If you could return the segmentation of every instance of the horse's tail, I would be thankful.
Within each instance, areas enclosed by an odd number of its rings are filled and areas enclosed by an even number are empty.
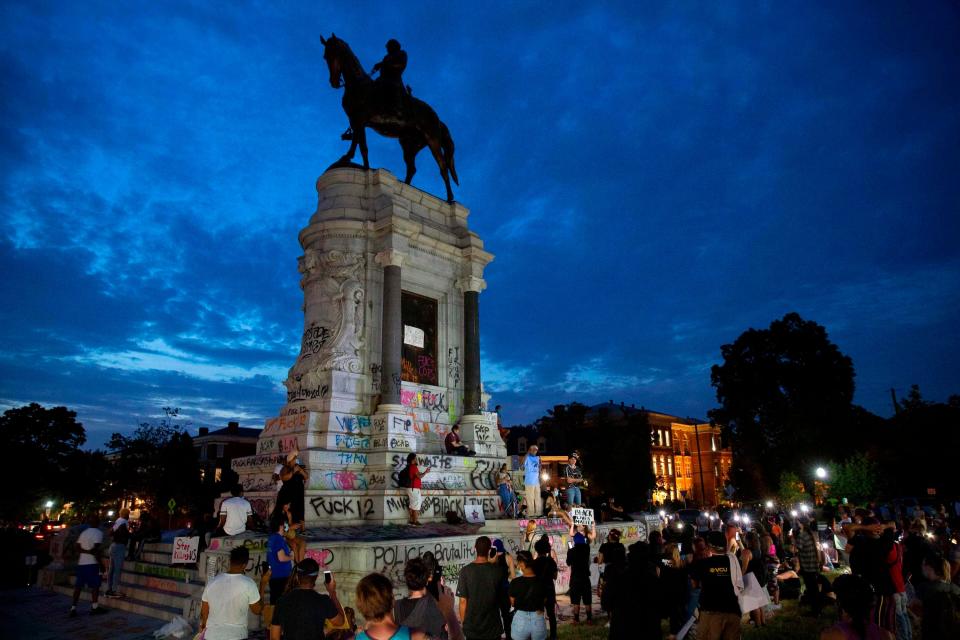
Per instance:
[[[454,160],[454,143],[447,127],[443,122],[440,123],[441,131],[441,146],[444,158],[451,176],[455,184],[459,185],[458,177],[456,172]]]

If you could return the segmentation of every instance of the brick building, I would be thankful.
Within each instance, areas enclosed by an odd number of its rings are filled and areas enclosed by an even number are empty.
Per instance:
[[[205,482],[220,482],[223,472],[230,469],[230,464],[233,459],[257,454],[258,437],[262,429],[240,427],[237,422],[229,422],[227,427],[212,431],[205,427],[200,427],[197,436],[193,438],[194,447],[197,451],[197,459]]]

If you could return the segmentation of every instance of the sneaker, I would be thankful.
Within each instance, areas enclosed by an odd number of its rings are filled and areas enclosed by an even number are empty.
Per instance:
[[[101,607],[97,607],[99,608],[93,609],[91,610],[90,615],[102,615],[108,613],[108,611]]]

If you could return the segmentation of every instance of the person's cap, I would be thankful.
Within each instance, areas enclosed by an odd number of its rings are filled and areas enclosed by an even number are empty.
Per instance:
[[[722,551],[726,549],[726,539],[723,533],[718,531],[710,531],[706,537],[706,543],[714,549]]]
[[[301,575],[310,577],[319,575],[319,565],[316,560],[310,558],[306,558],[297,563],[297,572]]]
[[[498,553],[506,553],[503,541],[500,539],[494,539],[492,542],[492,546],[496,549]]]

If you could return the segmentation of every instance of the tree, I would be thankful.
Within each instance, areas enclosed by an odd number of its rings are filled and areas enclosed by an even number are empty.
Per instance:
[[[192,439],[186,431],[186,425],[179,424],[180,409],[164,407],[165,417],[155,424],[142,422],[130,437],[114,432],[108,446],[116,455],[113,471],[114,498],[118,499],[127,496],[135,496],[145,501],[150,509],[161,508],[166,510],[166,503],[172,498],[183,508],[205,506],[206,501]]]
[[[830,496],[840,499],[845,498],[855,503],[863,503],[877,497],[879,472],[878,466],[863,453],[858,453],[838,465],[833,465],[830,473],[829,492]]]
[[[651,431],[646,411],[637,411],[627,415],[626,421],[617,422],[605,420],[599,423],[592,438],[583,442],[579,448],[583,451],[585,464],[590,463],[588,474],[605,494],[614,496],[628,510],[641,508],[647,501],[648,492],[654,487],[655,479],[650,464],[651,456],[650,451]]]
[[[18,519],[37,514],[41,509],[41,503],[51,499],[62,505],[73,480],[69,463],[71,458],[86,440],[85,430],[82,424],[76,421],[76,413],[62,406],[47,409],[35,402],[25,406],[7,410],[0,418],[0,447],[4,452],[6,460],[2,468],[3,486],[7,488],[0,497],[0,517],[7,519]]]
[[[791,471],[783,471],[780,475],[778,480],[779,488],[777,495],[778,501],[782,504],[796,504],[810,501],[810,496],[805,490],[804,485],[799,476],[795,473]]]
[[[778,489],[781,472],[785,470],[805,470],[815,463],[826,445],[846,456],[854,449],[854,435],[849,429],[855,376],[852,361],[829,340],[826,330],[815,322],[806,320],[791,312],[762,330],[748,329],[734,343],[721,346],[723,364],[712,366],[711,377],[720,407],[710,412],[710,417],[723,427],[733,449],[731,480],[742,498],[759,498]]]

